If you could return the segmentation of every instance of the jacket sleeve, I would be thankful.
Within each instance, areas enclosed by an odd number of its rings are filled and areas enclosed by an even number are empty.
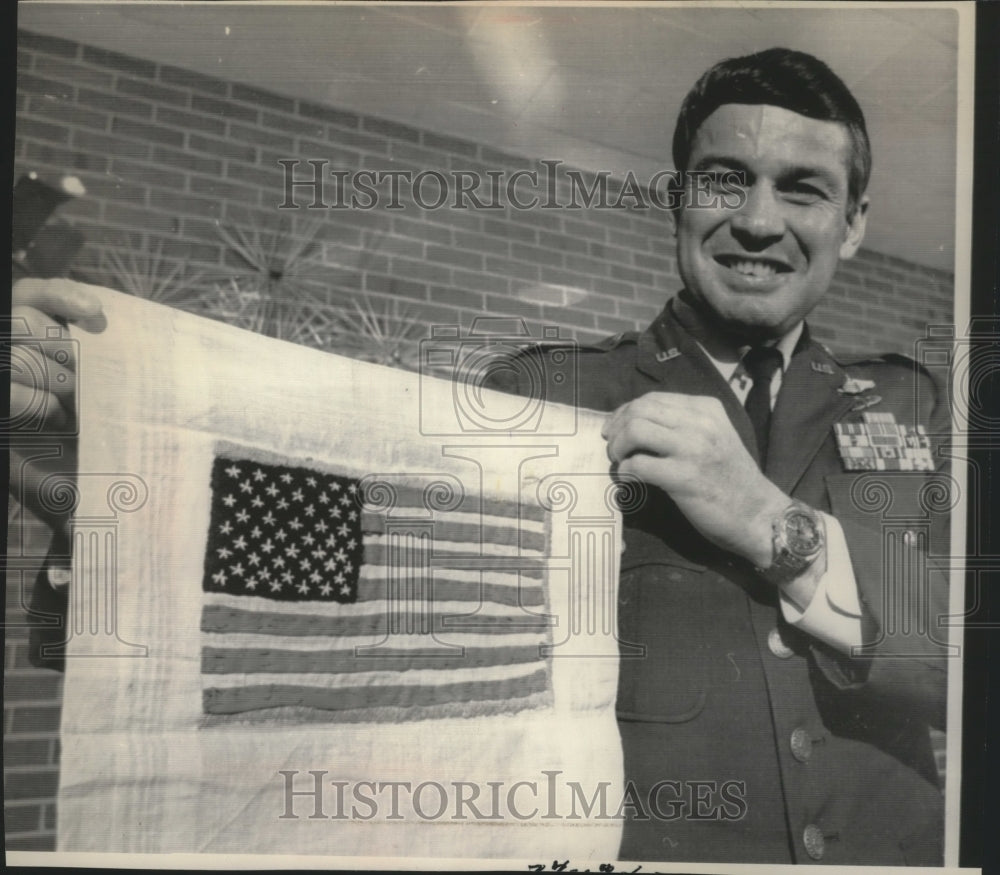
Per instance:
[[[829,681],[842,690],[855,690],[863,695],[876,697],[885,705],[903,708],[939,728],[944,728],[946,709],[946,686],[949,657],[958,657],[948,644],[948,603],[949,513],[960,497],[950,474],[948,446],[950,441],[951,415],[945,386],[935,384],[925,372],[918,372],[915,385],[912,377],[918,366],[909,361],[908,395],[897,421],[905,423],[923,422],[932,444],[936,469],[932,472],[870,472],[827,475],[826,482],[832,508],[847,540],[862,607],[862,646],[848,657],[818,643],[812,645],[817,665]]]

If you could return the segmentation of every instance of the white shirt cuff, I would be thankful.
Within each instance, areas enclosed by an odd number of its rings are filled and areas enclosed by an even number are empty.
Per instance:
[[[782,593],[780,601],[783,614],[788,623],[849,655],[851,648],[862,644],[861,611],[860,601],[847,543],[839,522],[835,518],[823,513],[826,531],[826,565],[811,601],[805,610],[801,610]],[[816,568],[805,573],[816,573]]]

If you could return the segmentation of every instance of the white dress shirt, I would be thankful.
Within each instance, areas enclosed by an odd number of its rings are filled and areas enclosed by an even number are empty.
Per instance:
[[[804,575],[818,575],[818,583],[812,599],[803,611],[782,592],[780,599],[783,615],[790,624],[845,653],[850,653],[852,647],[862,644],[860,600],[847,543],[839,522],[828,514],[820,512],[825,524],[826,541],[825,564],[822,556]],[[750,347],[744,347],[731,353],[720,350],[709,351],[703,344],[699,344],[735,393],[741,404],[745,402],[753,382],[742,363],[742,358]],[[774,345],[782,355],[782,367],[776,370],[771,383],[771,404],[773,408],[793,352],[804,327],[800,323]]]

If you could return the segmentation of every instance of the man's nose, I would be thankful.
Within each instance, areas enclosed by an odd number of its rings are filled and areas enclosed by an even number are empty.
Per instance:
[[[771,186],[756,184],[746,188],[747,198],[743,205],[734,212],[730,222],[733,235],[742,245],[756,249],[769,245],[782,237],[785,230],[785,223],[780,204]]]

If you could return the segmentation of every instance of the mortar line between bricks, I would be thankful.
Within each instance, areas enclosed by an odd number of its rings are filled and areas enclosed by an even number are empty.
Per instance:
[[[60,738],[60,730],[56,729],[52,730],[27,729],[25,730],[11,730],[4,733],[4,738],[21,740],[26,739],[51,740]],[[9,769],[21,767],[11,765]],[[8,716],[9,712],[5,709],[5,716]],[[46,704],[53,704],[51,702]]]
[[[45,833],[34,831],[30,832],[8,831],[5,837],[9,840],[38,840],[56,837],[54,832]],[[39,849],[43,854],[47,849]],[[20,850],[18,849],[9,849],[12,850]]]

